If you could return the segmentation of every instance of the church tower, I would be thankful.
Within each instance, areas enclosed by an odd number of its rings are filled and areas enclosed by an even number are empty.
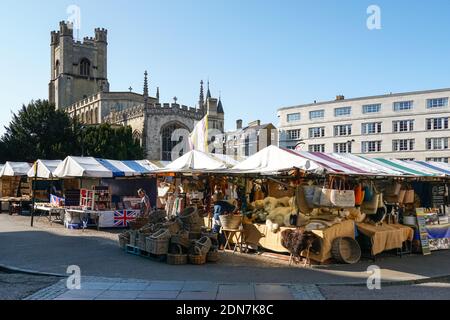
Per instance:
[[[107,30],[99,28],[95,29],[95,37],[84,37],[83,42],[74,40],[73,33],[73,29],[70,23],[62,21],[60,24],[60,31],[51,31],[51,74],[49,86],[49,99],[50,103],[54,103],[57,109],[63,109],[70,105],[94,94],[100,92],[109,92],[109,85],[107,77]]]

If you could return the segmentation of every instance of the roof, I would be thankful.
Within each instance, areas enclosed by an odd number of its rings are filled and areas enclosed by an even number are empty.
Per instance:
[[[11,162],[9,161],[5,163],[0,172],[0,177],[3,176],[26,176],[28,172],[32,165],[30,163],[24,162]]]
[[[33,165],[27,173],[28,177],[33,177],[36,175],[37,178],[42,178],[49,179],[54,177],[53,173],[58,166],[62,161],[63,160],[46,160],[38,159]],[[36,164],[37,166],[37,172],[35,172],[36,168]]]
[[[279,111],[291,109],[302,107],[317,106],[338,103],[347,102],[351,102],[361,100],[373,99],[377,99],[402,96],[409,95],[433,93],[437,93],[449,91],[450,93],[450,88],[444,88],[440,89],[426,90],[419,91],[415,91],[399,93],[393,93],[381,95],[367,96],[347,99],[337,100],[324,101],[315,103],[311,103],[298,105],[282,107],[277,110]]]
[[[217,109],[217,113],[222,114],[224,113],[224,111],[222,103],[220,97],[219,99]]]

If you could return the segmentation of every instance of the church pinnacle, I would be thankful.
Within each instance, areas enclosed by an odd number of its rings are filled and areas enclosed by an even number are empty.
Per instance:
[[[203,80],[201,80],[200,83],[200,87],[199,104],[199,108],[202,110],[204,110],[204,95],[203,84]]]
[[[147,105],[148,97],[148,73],[146,70],[144,73],[144,87],[143,91],[144,101]]]
[[[211,95],[209,85],[209,81],[208,79],[207,86],[207,94],[206,98],[207,100],[211,98]]]

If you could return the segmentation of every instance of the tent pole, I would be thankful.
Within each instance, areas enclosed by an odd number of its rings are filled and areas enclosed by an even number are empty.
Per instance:
[[[38,161],[36,161],[35,164],[34,176],[33,180],[32,193],[33,193],[32,198],[31,217],[31,226],[32,228],[34,223],[35,199],[35,192],[36,184],[38,169]]]

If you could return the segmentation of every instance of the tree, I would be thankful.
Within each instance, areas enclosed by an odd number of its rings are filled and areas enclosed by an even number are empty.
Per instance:
[[[129,160],[144,159],[144,152],[140,144],[139,140],[134,139],[131,127],[127,126],[112,126],[106,123],[105,124],[88,126],[83,129],[80,136],[84,151],[85,156],[101,157],[102,158],[120,160]]]
[[[138,140],[133,139],[131,127],[118,126],[114,127],[108,124],[82,126],[76,119],[72,119],[65,111],[58,110],[46,100],[30,101],[27,106],[23,105],[17,114],[13,115],[12,121],[6,129],[4,136],[0,140],[0,162],[11,161],[25,161],[32,162],[38,159],[63,159],[69,155],[80,156],[83,150],[84,155],[117,160],[123,160],[144,159],[144,153]]]
[[[73,143],[77,140],[73,121],[65,112],[58,110],[46,100],[31,101],[26,107],[24,104],[17,114],[13,114],[13,118],[8,127],[5,127],[6,131],[4,135],[1,139],[1,146],[4,151],[1,155],[2,161],[33,161],[37,159],[61,159],[68,155],[78,151],[77,145]]]

